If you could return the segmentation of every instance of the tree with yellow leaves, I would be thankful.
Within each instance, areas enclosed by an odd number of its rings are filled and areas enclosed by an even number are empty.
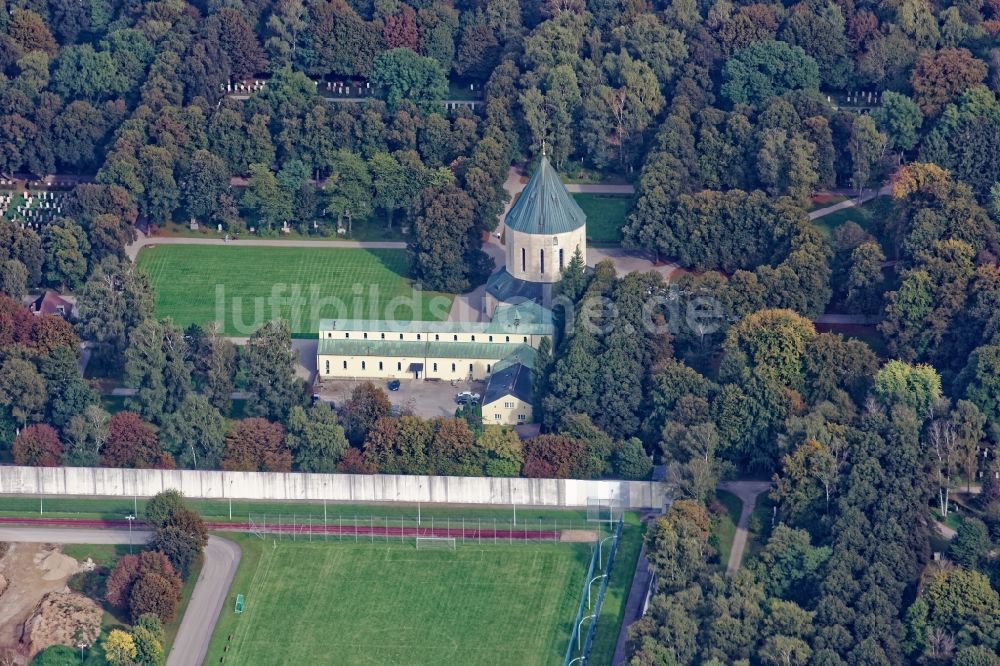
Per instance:
[[[132,635],[122,630],[115,629],[110,632],[102,644],[105,651],[105,656],[108,662],[114,666],[125,666],[133,662],[137,656],[137,649]]]

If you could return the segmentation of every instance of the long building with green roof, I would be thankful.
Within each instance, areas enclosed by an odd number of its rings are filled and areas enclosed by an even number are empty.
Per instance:
[[[546,307],[552,284],[559,280],[566,265],[577,250],[586,259],[586,217],[567,190],[545,155],[505,220],[506,266],[494,273],[487,282],[482,311],[485,321],[449,321],[441,322],[341,319],[324,319],[319,323],[317,361],[319,379],[403,379],[461,381],[486,381],[483,418],[485,423],[516,425],[531,421],[533,375],[536,351],[545,339],[552,343],[555,331],[551,310]]]

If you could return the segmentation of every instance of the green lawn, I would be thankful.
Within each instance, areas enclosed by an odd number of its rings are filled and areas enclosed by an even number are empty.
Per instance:
[[[105,497],[95,498],[62,496],[48,497],[5,495],[0,505],[0,517],[30,517],[92,519],[120,519],[134,511],[142,518],[147,500],[128,497]],[[267,514],[269,522],[281,517],[281,522],[307,523],[311,519],[316,526],[323,522],[324,506],[322,502],[284,502],[211,500],[188,498],[186,503],[210,522],[232,522],[239,525],[247,525],[249,515]],[[349,525],[357,515],[363,524],[373,516],[377,525],[389,521],[394,527],[401,516],[415,523],[418,507],[413,504],[394,503],[372,504],[353,504],[328,502],[325,509],[330,525],[341,521]],[[470,524],[481,519],[485,528],[488,522],[496,519],[501,527],[513,518],[513,508],[504,505],[456,506],[423,504],[420,508],[422,522],[458,526],[464,518]],[[517,524],[526,528],[550,529],[554,528],[593,529],[593,524],[586,523],[587,510],[517,506]],[[634,514],[627,514],[627,524],[638,524]]]
[[[236,243],[224,246],[192,246],[168,245],[144,248],[138,258],[138,265],[147,271],[156,294],[156,312],[159,317],[171,317],[176,325],[185,327],[193,323],[202,325],[222,319],[225,334],[246,336],[267,321],[279,317],[288,319],[293,333],[315,335],[320,318],[382,318],[440,320],[446,318],[453,296],[433,292],[417,293],[409,281],[406,251],[400,250],[381,250],[240,246]]]
[[[832,238],[833,231],[838,227],[850,221],[854,222],[878,239],[880,235],[883,221],[892,211],[892,200],[888,197],[879,197],[860,206],[845,208],[814,220],[813,223],[822,230],[827,237]]]
[[[716,497],[726,510],[724,514],[715,517],[712,522],[712,535],[716,537],[719,548],[719,558],[720,566],[724,569],[728,564],[737,525],[742,509],[742,501],[733,493],[723,490],[716,490]]]
[[[275,542],[240,535],[243,558],[215,632],[205,663],[248,664],[465,664],[550,664],[560,662],[568,641],[591,552],[591,544],[537,543],[506,545],[459,544],[457,550],[416,550],[412,544]],[[237,593],[245,594],[246,611],[238,616],[232,611]]]
[[[633,200],[631,196],[601,194],[580,193],[572,195],[587,216],[587,240],[595,243],[618,244],[622,241],[622,229],[627,215],[631,209]]]

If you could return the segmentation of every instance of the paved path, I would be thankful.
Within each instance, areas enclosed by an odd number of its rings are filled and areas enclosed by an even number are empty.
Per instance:
[[[808,216],[810,220],[814,220],[844,209],[858,206],[868,201],[880,196],[887,196],[891,195],[891,185],[885,185],[879,189],[864,192],[861,197],[855,198],[850,198],[827,207],[810,212]]]
[[[228,598],[230,588],[241,558],[241,550],[236,543],[216,536],[210,536],[205,550],[204,563],[195,588],[183,618],[171,651],[165,666],[188,666],[204,663],[213,631]]]
[[[137,240],[126,247],[126,255],[134,261],[143,247],[159,245],[210,245],[232,247],[257,246],[295,248],[329,248],[352,249],[393,249],[406,250],[407,244],[401,241],[362,241],[340,240],[304,240],[244,238],[237,241],[226,241],[221,238],[205,238],[174,236],[148,236],[137,230]]]
[[[877,324],[882,320],[877,316],[829,313],[824,314],[813,320],[817,324],[840,325],[873,325]]]
[[[241,557],[241,551],[238,545],[220,537],[210,536],[204,555],[204,564],[181,623],[171,651],[166,662],[167,666],[190,666],[202,663],[206,656],[210,640],[220,613],[228,597],[230,587]],[[75,529],[36,527],[0,527],[0,541],[87,544],[118,544],[129,543],[129,530],[111,529]],[[135,543],[144,543],[151,536],[150,532],[136,530],[130,534]]]
[[[932,524],[942,537],[949,541],[955,538],[957,531],[950,527],[939,521],[932,521]]]
[[[758,496],[769,489],[771,485],[768,481],[733,481],[719,484],[720,489],[733,493],[743,502],[741,514],[736,529],[726,573],[730,576],[734,575],[740,568],[748,536],[748,522],[755,507]]]

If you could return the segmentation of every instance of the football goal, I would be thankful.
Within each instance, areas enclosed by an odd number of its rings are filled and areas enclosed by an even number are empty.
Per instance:
[[[456,538],[452,537],[416,537],[416,549],[435,549],[456,550]]]

